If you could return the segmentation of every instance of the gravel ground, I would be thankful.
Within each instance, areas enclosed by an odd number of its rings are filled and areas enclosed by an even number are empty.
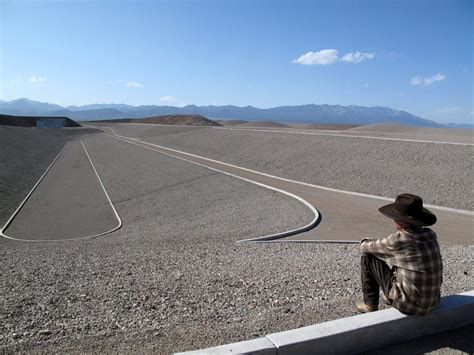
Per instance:
[[[133,125],[127,127],[113,126],[117,133],[134,137],[140,137],[147,141],[216,159],[279,176],[324,186],[394,198],[400,192],[411,192],[421,195],[426,203],[469,210],[474,210],[474,195],[472,187],[473,175],[473,147],[424,143],[389,141],[341,137],[300,135],[279,133],[253,132],[209,129],[183,130],[179,127],[141,127]]]
[[[272,332],[280,331],[355,314],[353,304],[359,296],[359,251],[356,245],[290,244],[236,244],[236,240],[265,234],[306,223],[311,217],[299,203],[275,193],[226,176],[109,138],[85,139],[85,144],[124,223],[123,229],[108,236],[89,240],[60,243],[28,243],[0,240],[1,283],[0,332],[0,351],[82,352],[136,352],[151,351],[162,353],[200,348],[259,337]],[[472,289],[474,285],[470,265],[473,249],[468,246],[443,246],[445,271],[442,294],[450,294]]]

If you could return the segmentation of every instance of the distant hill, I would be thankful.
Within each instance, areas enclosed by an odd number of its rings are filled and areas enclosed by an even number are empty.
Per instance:
[[[136,106],[121,104],[96,104],[81,106],[70,106],[66,108],[57,105],[32,101],[27,99],[20,99],[11,101],[0,101],[0,113],[24,115],[42,115],[65,116],[79,120],[101,120],[106,119],[150,117],[168,115],[200,115],[211,118],[242,120],[252,121],[261,120],[268,120],[288,123],[336,124],[359,125],[391,122],[399,124],[429,127],[443,127],[443,125],[411,114],[407,112],[384,107],[377,107],[329,105],[315,105],[283,106],[266,109],[262,109],[251,106],[240,107],[231,105],[221,106],[203,106],[189,105],[182,107],[148,105]]]
[[[445,128],[417,127],[412,127],[404,125],[394,124],[388,123],[390,124],[374,124],[357,127],[347,130],[351,132],[390,133],[395,133],[407,135],[434,136],[464,137],[468,137],[472,141],[474,137],[472,129],[460,128]]]
[[[130,118],[120,119],[104,120],[100,120],[100,122],[127,123],[139,123],[154,124],[177,125],[202,126],[220,126],[222,125],[206,118],[206,117],[199,115],[165,115],[163,116],[159,116],[149,117],[137,119]]]
[[[265,128],[288,128],[288,126],[284,124],[281,123],[268,120],[262,120],[260,121],[251,121],[240,124],[238,127],[251,127],[260,128],[258,127]]]
[[[53,111],[62,109],[64,108],[56,104],[44,103],[40,102],[31,100],[24,98],[10,101],[0,101],[0,113],[13,115],[26,116],[45,115]]]
[[[224,126],[234,126],[241,125],[241,124],[249,122],[249,121],[244,120],[240,120],[220,119],[221,120],[216,120],[214,121]]]
[[[113,108],[100,108],[102,109],[85,110],[73,111],[65,109],[57,110],[49,112],[49,115],[54,116],[66,116],[78,120],[86,120],[90,121],[93,120],[114,119],[118,118],[127,117],[125,113]]]
[[[474,128],[474,124],[464,124],[453,123],[449,123],[444,125],[444,126],[450,128]]]

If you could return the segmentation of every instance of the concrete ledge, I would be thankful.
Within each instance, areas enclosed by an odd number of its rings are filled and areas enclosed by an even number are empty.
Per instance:
[[[278,349],[268,339],[264,338],[259,338],[252,340],[246,341],[224,345],[206,349],[187,352],[179,353],[177,354],[209,355],[228,354],[240,354],[263,355],[278,355]]]
[[[426,316],[407,316],[392,308],[386,310],[349,317],[283,332],[271,334],[263,338],[211,348],[183,353],[182,354],[272,354],[316,354],[355,353],[405,341],[422,336],[460,327],[474,323],[474,290],[458,294],[444,297],[438,307],[430,314]]]

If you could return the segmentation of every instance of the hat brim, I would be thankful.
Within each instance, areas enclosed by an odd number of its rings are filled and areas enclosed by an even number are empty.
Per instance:
[[[387,205],[380,207],[379,210],[385,216],[395,220],[411,224],[418,226],[429,226],[435,224],[437,220],[437,217],[427,209],[423,208],[422,214],[415,216],[411,216],[403,215],[394,210],[395,202]]]

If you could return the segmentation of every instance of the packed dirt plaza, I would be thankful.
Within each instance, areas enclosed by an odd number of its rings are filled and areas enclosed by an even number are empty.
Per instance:
[[[111,352],[150,351],[161,353],[198,349],[260,337],[268,333],[286,330],[357,314],[353,304],[360,297],[359,242],[364,237],[380,238],[392,232],[394,226],[376,210],[401,192],[417,193],[441,221],[433,228],[439,235],[444,265],[443,296],[474,289],[471,263],[473,252],[473,130],[416,128],[383,125],[321,129],[272,125],[200,127],[119,123],[92,123],[83,128],[41,129],[0,126],[0,223],[3,227],[0,251],[2,282],[0,317],[0,345],[3,352]],[[266,242],[241,242],[306,227],[311,230]],[[36,189],[25,199],[41,177]]]

